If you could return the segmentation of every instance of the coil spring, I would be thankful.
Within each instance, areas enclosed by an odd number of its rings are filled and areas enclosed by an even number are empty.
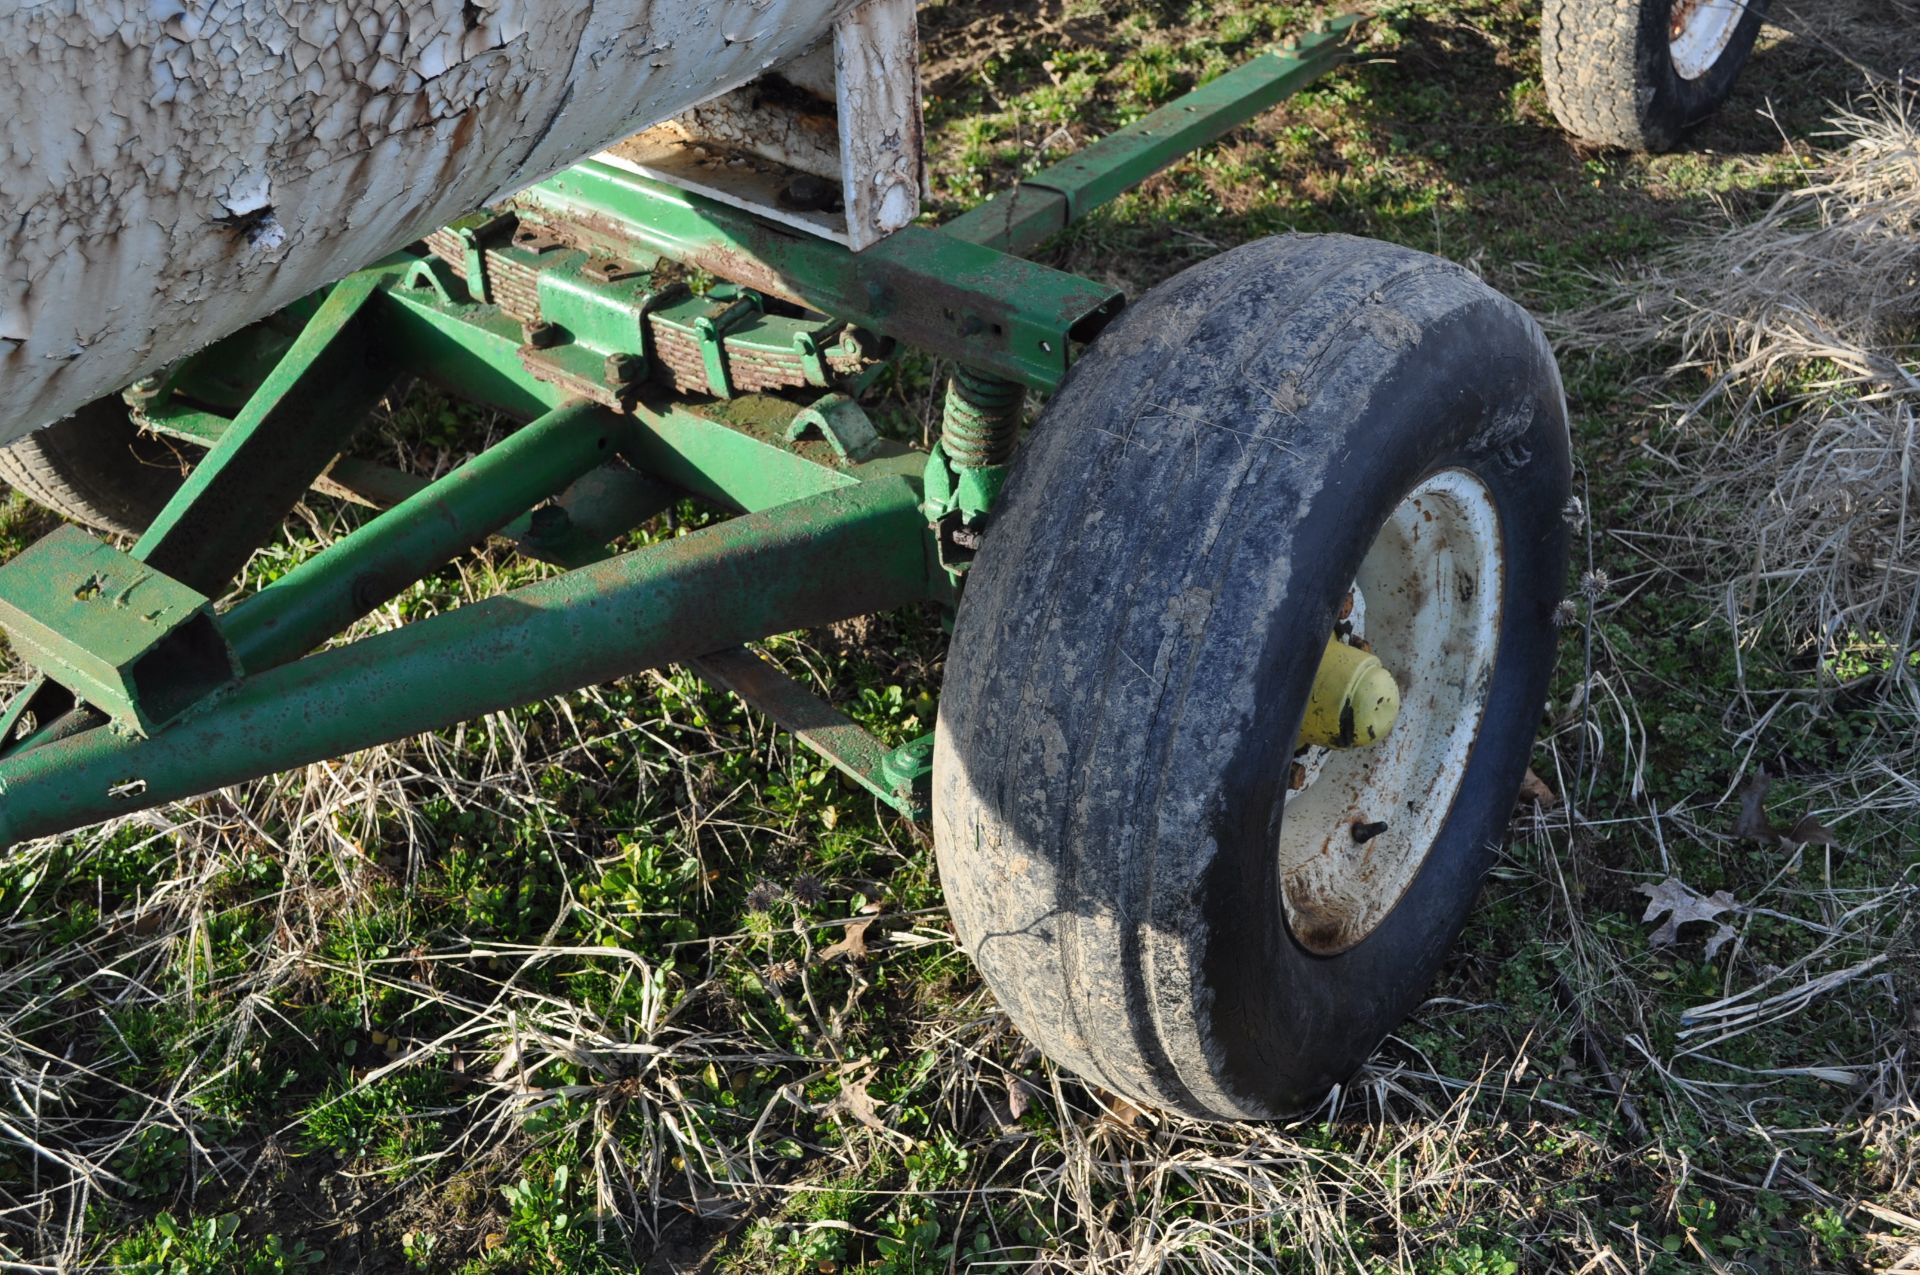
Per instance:
[[[954,370],[946,393],[943,426],[943,448],[954,465],[963,468],[982,468],[1006,464],[1012,458],[1024,412],[1025,386],[990,376],[963,367]]]

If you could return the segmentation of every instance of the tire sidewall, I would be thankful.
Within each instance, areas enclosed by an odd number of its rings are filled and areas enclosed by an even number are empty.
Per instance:
[[[72,415],[0,449],[0,480],[64,518],[116,535],[137,538],[166,506],[184,481],[184,469],[171,442],[142,432],[119,397],[108,397],[86,404]]]
[[[1569,449],[1558,375],[1542,345],[1538,361],[1511,357],[1491,370],[1475,350],[1514,349],[1524,317],[1510,307],[1485,304],[1424,335],[1418,354],[1384,375],[1366,416],[1344,424],[1319,422],[1337,438],[1334,473],[1351,477],[1317,500],[1294,539],[1296,569],[1287,595],[1272,613],[1258,703],[1288,706],[1248,736],[1217,791],[1216,840],[1222,851],[1205,887],[1208,947],[1201,961],[1212,996],[1213,1058],[1220,1082],[1254,1108],[1281,1115],[1347,1078],[1419,1000],[1462,927],[1505,830],[1532,746],[1555,657],[1553,614],[1561,596],[1567,537],[1563,514],[1570,482]],[[1498,642],[1481,724],[1452,806],[1405,894],[1370,933],[1338,955],[1320,956],[1298,943],[1287,924],[1276,848],[1291,758],[1317,662],[1298,655],[1320,649],[1364,555],[1396,506],[1426,478],[1447,468],[1467,470],[1485,483],[1497,511],[1504,556]],[[1503,432],[1491,425],[1504,398],[1529,404],[1525,428]],[[1297,1049],[1300,1022],[1313,1022],[1317,1050]]]

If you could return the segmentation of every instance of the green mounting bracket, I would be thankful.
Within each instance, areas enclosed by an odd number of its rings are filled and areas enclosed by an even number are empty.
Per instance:
[[[238,681],[239,665],[213,616],[210,599],[75,527],[62,527],[21,553],[0,572],[0,625],[25,659],[83,700],[104,711],[123,730],[145,738]]]
[[[845,394],[835,393],[823,397],[797,413],[786,433],[788,441],[797,442],[811,434],[816,434],[828,442],[838,457],[847,462],[857,462],[867,459],[880,447],[881,439],[871,420],[855,400]]]
[[[916,810],[923,812],[930,809],[931,776],[935,746],[934,735],[928,734],[890,751],[882,758],[878,774],[882,782],[900,803],[906,803]]]
[[[550,268],[541,269],[537,277],[538,318],[560,326],[574,343],[584,346],[596,356],[589,365],[595,372],[606,353],[642,353],[644,346],[642,326],[647,312],[658,304],[651,276],[618,264],[609,270],[603,260],[571,254]]]
[[[729,335],[764,312],[764,300],[757,294],[728,286],[714,288],[702,302],[700,310],[692,318],[692,328],[699,344],[710,391],[716,398],[727,399],[734,397],[735,390],[726,354],[725,341]]]
[[[401,286],[410,289],[432,291],[442,303],[457,304],[455,286],[459,281],[453,277],[450,267],[438,259],[429,257],[418,260],[408,267],[402,278]]]
[[[1010,473],[1011,465],[962,466],[954,463],[943,441],[936,441],[927,457],[923,478],[923,511],[934,530],[941,565],[956,584],[968,570],[984,538],[984,522]]]
[[[486,254],[490,241],[500,238],[511,225],[511,219],[483,213],[467,217],[447,228],[447,232],[456,238],[461,248],[461,257],[467,291],[475,303],[488,304],[494,301],[489,282]]]

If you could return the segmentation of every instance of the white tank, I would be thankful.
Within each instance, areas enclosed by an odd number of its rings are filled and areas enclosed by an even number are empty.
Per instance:
[[[0,445],[17,439],[483,205],[513,192],[643,126],[671,117],[797,56],[824,37],[850,0],[0,0]]]

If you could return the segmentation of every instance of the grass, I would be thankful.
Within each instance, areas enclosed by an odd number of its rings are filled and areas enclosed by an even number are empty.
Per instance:
[[[1568,636],[1534,767],[1562,804],[1520,813],[1481,904],[1428,1002],[1335,1102],[1290,1126],[1223,1127],[1141,1114],[1048,1065],[1000,1016],[947,930],[925,830],[890,817],[732,699],[671,668],[15,852],[0,864],[0,1267],[229,1272],[308,1270],[500,1272],[710,1269],[741,1274],[994,1270],[1389,1271],[1838,1271],[1893,1267],[1920,1245],[1920,1116],[1912,1092],[1920,810],[1914,727],[1871,623],[1834,652],[1808,645],[1804,611],[1782,604],[1735,631],[1726,605],[1739,526],[1712,488],[1733,430],[1755,502],[1773,491],[1754,452],[1873,394],[1799,365],[1691,416],[1681,410],[1713,382],[1681,331],[1582,344],[1560,325],[1584,497]],[[1137,291],[1231,244],[1289,229],[1373,234],[1466,261],[1543,314],[1621,316],[1634,302],[1609,284],[1673,271],[1674,245],[1761,217],[1803,174],[1834,104],[1862,87],[1861,67],[1901,48],[1893,0],[1777,7],[1779,19],[1729,109],[1682,154],[1646,159],[1581,153],[1546,118],[1534,45],[1538,10],[1517,0],[1386,0],[1357,64],[1072,230],[1045,259]],[[1306,3],[943,3],[925,7],[937,204],[948,213],[1152,107],[1316,16]],[[924,732],[939,685],[939,617],[914,613],[771,645],[889,740]],[[438,469],[494,423],[420,395],[398,406],[380,447]],[[528,578],[528,566],[480,554],[422,584],[368,623],[388,626]],[[895,433],[926,429],[934,368],[909,357],[883,389]],[[1659,943],[1644,890],[1729,904]],[[0,514],[0,558],[52,525],[15,498]],[[296,539],[331,537],[352,515],[316,500]],[[1897,327],[1873,339],[1910,372],[1913,332]],[[263,554],[254,584],[286,565]]]

